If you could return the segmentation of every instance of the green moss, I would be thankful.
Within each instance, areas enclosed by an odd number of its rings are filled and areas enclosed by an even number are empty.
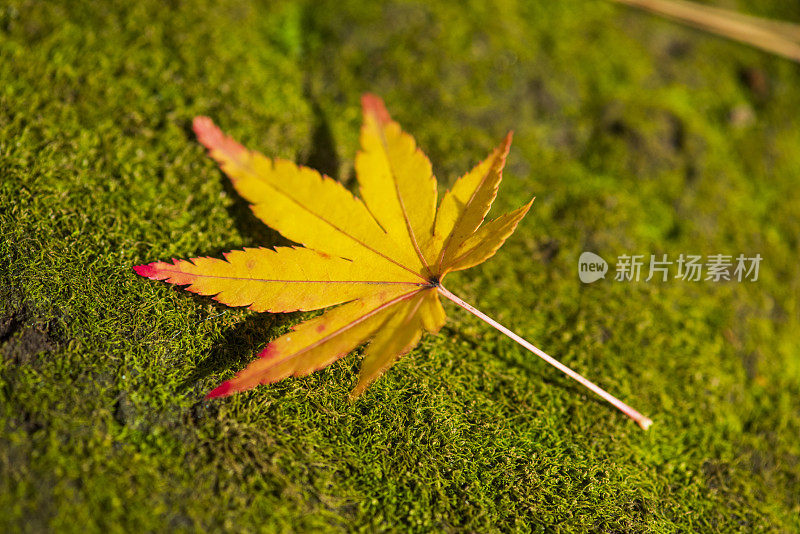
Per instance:
[[[288,3],[230,2],[43,3],[13,0],[0,9],[0,510],[0,528],[27,531],[241,530],[796,531],[800,526],[800,412],[798,236],[800,232],[800,76],[795,64],[603,2],[471,2],[465,7],[412,2],[384,4],[349,1]],[[134,275],[130,266],[163,258],[207,255],[281,239],[252,217],[190,133],[192,116],[210,115],[235,137],[267,154],[308,162],[352,185],[359,124],[358,95],[367,90],[383,95],[394,115],[428,152],[443,186],[485,155],[509,128],[516,133],[497,212],[537,195],[533,211],[497,256],[479,268],[450,277],[447,287],[656,419],[648,433],[470,316],[453,308],[441,336],[426,339],[355,404],[346,400],[359,362],[350,356],[322,372],[212,403],[201,400],[204,392],[242,367],[262,345],[298,319],[225,308]],[[617,283],[610,279],[582,286],[576,275],[577,257],[585,249],[612,259],[621,254],[760,253],[765,260],[757,283]],[[800,21],[800,11],[784,2],[760,3],[759,14]]]

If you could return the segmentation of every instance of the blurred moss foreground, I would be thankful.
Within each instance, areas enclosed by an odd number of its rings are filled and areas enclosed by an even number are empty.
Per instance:
[[[800,66],[600,1],[447,3],[285,2],[9,2],[0,6],[0,526],[3,531],[472,531],[797,532],[800,528],[800,409],[798,237],[800,226]],[[269,340],[302,317],[259,315],[233,310],[133,275],[132,264],[277,243],[282,239],[255,221],[195,140],[189,126],[194,115],[207,114],[244,143],[265,153],[308,163],[351,185],[360,122],[359,95],[376,91],[430,156],[443,187],[485,156],[510,128],[517,132],[496,212],[518,206],[533,193],[539,198],[521,228],[493,260],[450,281],[448,287],[656,420],[649,433],[469,315],[451,307],[448,326],[400,362],[357,403],[347,401],[359,359],[352,355],[322,372],[219,401],[205,402],[202,394],[238,370]],[[762,255],[758,282],[615,282],[613,262],[622,254]],[[577,277],[577,257],[588,249],[613,263],[607,278],[586,286]],[[776,0],[748,8],[753,14],[800,22],[798,4]]]

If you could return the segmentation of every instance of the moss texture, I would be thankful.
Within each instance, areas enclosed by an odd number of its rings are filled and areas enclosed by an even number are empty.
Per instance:
[[[800,233],[800,74],[798,65],[601,1],[400,2],[387,4],[347,0],[303,2],[40,2],[11,0],[0,7],[0,514],[2,531],[258,531],[323,530],[364,531],[800,531],[800,399],[798,237]],[[191,117],[205,113],[249,147],[310,164],[352,185],[362,91],[377,92],[430,156],[443,187],[484,156],[509,128],[517,132],[496,213],[537,195],[533,211],[493,261],[448,280],[450,289],[654,418],[648,433],[488,327],[453,307],[442,335],[427,339],[355,403],[347,401],[359,360],[354,355],[319,373],[210,403],[202,394],[243,366],[258,349],[301,317],[258,315],[228,308],[133,275],[132,264],[279,242],[280,238],[252,217],[190,133]],[[764,260],[756,283],[578,281],[577,258],[586,249],[612,260],[621,254],[761,254]],[[775,0],[740,9],[800,23],[797,4]]]

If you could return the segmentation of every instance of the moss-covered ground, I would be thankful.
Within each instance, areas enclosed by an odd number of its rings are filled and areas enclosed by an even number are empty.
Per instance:
[[[800,68],[794,63],[601,1],[394,2],[44,2],[9,0],[0,12],[0,531],[462,531],[743,532],[800,530],[800,268]],[[154,260],[219,254],[230,249],[276,243],[279,238],[253,218],[190,132],[191,117],[206,114],[252,149],[310,164],[351,185],[360,118],[359,95],[375,91],[429,155],[443,187],[488,153],[509,128],[517,132],[495,214],[537,195],[533,210],[495,259],[448,280],[448,288],[651,416],[656,424],[645,433],[611,407],[460,309],[448,306],[449,322],[438,338],[429,337],[356,402],[347,401],[359,361],[354,355],[321,372],[222,400],[203,401],[203,393],[243,367],[262,346],[302,317],[251,314],[135,276],[130,267]],[[586,249],[613,262],[621,254],[744,254],[764,257],[757,282],[615,282],[612,275],[589,286],[578,281],[577,258]],[[796,2],[720,2],[756,14],[800,22]]]

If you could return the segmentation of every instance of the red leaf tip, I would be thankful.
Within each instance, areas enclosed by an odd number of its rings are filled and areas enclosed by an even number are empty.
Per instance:
[[[500,146],[500,154],[501,156],[499,164],[501,170],[505,167],[506,159],[510,151],[510,147],[513,139],[513,131],[509,131],[503,140],[502,144]]]
[[[246,150],[243,146],[224,134],[220,128],[216,126],[210,117],[203,116],[196,116],[193,121],[193,129],[198,139],[205,147],[211,151],[219,151],[230,157],[234,158]]]
[[[193,129],[198,138],[201,143],[210,149],[214,146],[221,144],[224,138],[224,134],[222,132],[209,117],[203,116],[196,116],[193,121]]]
[[[391,118],[382,99],[376,95],[369,93],[364,93],[361,98],[361,102],[364,115],[370,114],[375,116],[379,122],[383,124],[391,121]]]
[[[152,263],[148,264],[138,265],[133,267],[134,272],[138,275],[149,278],[153,278],[156,272],[156,270]]]
[[[227,396],[233,393],[233,387],[230,381],[226,381],[221,384],[217,387],[208,393],[205,398],[208,399]]]
[[[216,128],[214,124],[212,119],[206,116],[196,116],[193,120],[193,128],[195,132],[199,134],[199,132],[208,130]]]

